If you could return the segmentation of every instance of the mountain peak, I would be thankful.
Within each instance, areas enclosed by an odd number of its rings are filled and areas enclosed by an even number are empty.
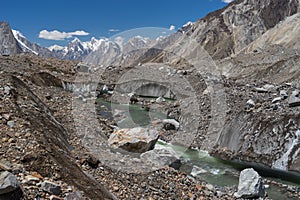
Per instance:
[[[57,45],[53,45],[47,48],[51,51],[60,51],[64,49],[65,47]]]
[[[14,37],[13,33],[8,23],[6,22],[0,22],[0,54],[3,55],[12,55],[17,54],[22,52],[22,50],[20,46]]]
[[[70,42],[73,43],[81,43],[80,39],[76,37]]]

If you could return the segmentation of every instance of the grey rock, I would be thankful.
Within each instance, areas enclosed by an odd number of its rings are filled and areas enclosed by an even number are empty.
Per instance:
[[[195,177],[196,176],[200,174],[204,174],[209,172],[208,171],[204,169],[200,168],[201,167],[194,165],[196,166],[193,166],[191,173],[191,175]]]
[[[44,181],[43,183],[42,181],[41,188],[45,191],[51,193],[49,194],[59,195],[61,192],[61,187],[58,185],[49,181]]]
[[[4,170],[5,171],[11,171],[12,169],[12,164],[7,162],[8,161],[0,160],[0,169]]]
[[[69,194],[68,193],[64,199],[65,200],[84,200],[85,199],[79,191],[74,191],[76,192],[73,192]]]
[[[157,103],[161,103],[166,101],[163,97],[159,97],[154,101]]]
[[[289,99],[289,100],[288,104],[289,102],[289,107],[295,107],[300,106],[300,98],[299,98],[295,96],[291,96]]]
[[[121,148],[129,152],[142,153],[150,150],[153,149],[155,144],[158,139],[159,135],[157,130],[153,129],[144,128],[140,127],[135,127],[137,128],[127,129],[123,129],[117,130],[111,134],[109,139],[108,140],[109,145],[116,148]]]
[[[296,90],[292,91],[292,96],[298,97],[299,95],[299,90]]]
[[[0,177],[0,195],[1,195],[12,192],[16,190],[20,187],[20,185],[16,177],[11,173],[7,171],[3,171],[5,172],[1,172]]]
[[[280,90],[280,96],[284,99],[288,98],[288,94],[286,90]]]
[[[211,191],[215,190],[214,189],[214,186],[210,184],[206,184],[206,188]]]
[[[170,125],[173,127],[171,128],[166,130],[174,129],[172,130],[178,130],[180,127],[180,123],[174,119],[163,119],[162,122],[164,125],[165,128],[167,124],[168,125]]]
[[[275,86],[270,84],[266,84],[262,87],[268,91],[270,91],[274,89],[275,87]]]
[[[22,52],[21,48],[17,41],[14,37],[11,29],[8,23],[6,22],[0,22],[0,55],[14,55]]]
[[[108,93],[109,89],[107,85],[103,85],[101,92],[101,93],[106,94],[104,93]]]
[[[5,86],[4,89],[4,93],[7,95],[11,94],[10,93],[11,88],[9,86]]]
[[[178,170],[181,165],[180,158],[172,148],[168,147],[163,147],[161,148],[156,148],[150,151],[148,151],[140,155],[141,159],[147,162],[150,162],[156,165],[161,167],[166,166],[170,166]]]
[[[273,99],[272,102],[272,103],[276,103],[281,101],[282,99],[282,97],[277,97]]]
[[[13,128],[15,124],[15,122],[13,121],[8,121],[7,124],[10,128]]]
[[[281,21],[282,21],[287,17],[292,15],[298,12],[299,5],[298,0],[256,1],[252,0],[248,1],[233,1],[232,4],[216,12],[210,14],[187,28],[183,27],[181,31],[187,34],[189,34],[203,46],[206,51],[216,59],[218,59],[230,56],[234,52],[239,52],[262,35],[268,30],[272,28]],[[260,48],[253,48],[252,52]],[[289,5],[294,5],[291,7],[287,6]],[[279,10],[282,14],[278,14]],[[250,21],[255,22],[256,23],[250,23]],[[258,13],[260,14],[253,14]]]
[[[247,106],[251,107],[255,107],[255,102],[251,99],[250,99],[246,102]]]
[[[239,192],[235,193],[235,197],[240,198],[257,198],[264,197],[265,192],[262,178],[260,176],[254,169],[251,168],[243,170],[240,174],[238,187],[238,191]]]
[[[266,93],[269,91],[267,89],[263,88],[255,87],[254,90],[255,91],[259,93]]]

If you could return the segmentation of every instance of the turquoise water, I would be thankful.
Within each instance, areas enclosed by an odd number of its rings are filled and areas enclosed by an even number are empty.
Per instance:
[[[112,118],[116,120],[119,128],[133,128],[138,126],[143,127],[150,125],[151,123],[152,122],[158,119],[166,119],[167,115],[162,113],[150,111],[149,111],[141,106],[143,105],[134,104],[133,106],[132,104],[128,105],[116,104],[109,102],[105,101],[102,99],[98,99],[98,103],[101,105],[106,107],[106,113],[105,111],[100,111],[100,113],[102,112],[102,115],[111,115],[110,118]],[[120,113],[119,114],[120,116],[115,117],[112,115]]]
[[[211,156],[206,152],[194,149],[187,149],[183,147],[171,145],[166,143],[162,141],[158,141],[157,145],[167,146],[172,148],[177,154],[181,156],[183,162],[183,166],[179,169],[182,171],[197,177],[202,180],[204,180],[209,183],[216,186],[237,186],[238,184],[240,171],[246,168],[251,167],[255,169],[262,176],[271,180],[284,184],[300,187],[300,174],[289,172],[277,171],[264,166],[258,164],[237,162],[224,161]],[[287,196],[283,190],[279,187],[274,185],[270,185],[268,189],[266,189],[269,198],[276,200],[280,200],[289,199],[295,200],[299,198],[291,198]],[[276,177],[281,177],[285,179],[273,178]]]
[[[162,141],[158,141],[156,145],[169,146],[181,157],[183,165],[180,170],[185,172],[209,183],[218,186],[237,186],[238,184],[239,175],[240,171],[246,168],[251,167],[258,171],[260,175],[284,184],[300,187],[300,174],[288,172],[278,171],[269,168],[262,165],[237,161],[233,162],[220,160],[211,156],[206,152],[193,149],[189,149],[179,146],[168,144]],[[98,99],[98,103],[103,106],[99,113],[108,118],[112,118],[116,120],[119,128],[131,128],[139,126],[146,126],[156,119],[167,119],[166,115],[161,113],[148,111],[140,105],[123,105],[107,102],[102,99]],[[282,192],[280,188],[271,184],[270,187],[266,190],[270,198],[275,200],[292,199],[287,197],[287,195]],[[114,117],[111,113],[111,111],[120,115]]]

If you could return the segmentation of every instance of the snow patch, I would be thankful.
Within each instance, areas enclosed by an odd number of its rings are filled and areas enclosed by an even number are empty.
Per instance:
[[[51,51],[60,51],[64,50],[65,47],[57,45],[53,45],[47,48]]]
[[[26,50],[35,54],[36,55],[38,55],[38,53],[27,46],[22,40],[23,38],[23,40],[27,40],[21,32],[16,30],[12,30],[12,32],[15,38],[20,45],[21,45],[22,49],[24,49],[26,52]]]

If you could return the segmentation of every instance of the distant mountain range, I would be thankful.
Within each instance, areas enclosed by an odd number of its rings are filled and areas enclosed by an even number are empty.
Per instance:
[[[103,38],[97,39],[94,37],[89,41],[82,42],[78,38],[74,38],[70,43],[65,46],[54,45],[47,48],[39,46],[40,45],[30,42],[20,31],[12,30],[7,22],[0,22],[0,54],[5,55],[12,55],[22,53],[30,53],[44,57],[55,57],[60,59],[85,61],[86,62],[96,64],[109,64],[107,63],[102,63],[102,62],[111,58],[117,57],[123,53],[121,52],[129,52],[135,50],[135,49],[146,48],[153,44],[161,38],[153,40],[152,39],[139,36],[135,36],[127,41],[123,42],[117,41],[113,41],[107,38]]]
[[[286,27],[285,30],[289,32],[292,28],[289,23],[297,25],[299,18],[298,16],[287,22],[283,21],[287,18],[299,12],[299,0],[268,0],[264,1],[260,0],[236,0],[229,4],[224,8],[211,13],[194,23],[189,22],[178,31],[182,36],[174,34],[164,40],[160,38],[156,39],[144,38],[140,36],[136,36],[122,43],[105,38],[97,39],[93,37],[90,41],[81,42],[77,37],[67,45],[63,46],[54,45],[48,48],[42,47],[27,40],[21,32],[11,29],[7,22],[0,22],[0,54],[8,55],[22,53],[32,53],[44,57],[54,57],[62,59],[78,60],[94,64],[111,64],[117,59],[122,60],[121,56],[125,53],[132,52],[137,49],[149,48],[154,46],[158,49],[162,49],[166,47],[173,50],[172,45],[177,45],[175,40],[181,41],[181,45],[185,52],[189,54],[190,44],[182,38],[189,37],[196,41],[216,60],[236,55],[250,45],[252,50],[255,48],[261,48],[260,42],[269,43],[271,39],[267,39],[271,37],[279,37],[285,34],[280,32],[281,27]],[[293,45],[292,43],[298,36],[295,30],[292,34],[294,39],[288,44]],[[282,44],[285,44],[283,40],[277,39]],[[152,57],[155,59],[159,55],[155,56],[152,52]],[[284,25],[277,27],[280,22]],[[139,56],[134,55],[134,60]],[[260,37],[265,34],[264,38]],[[276,26],[276,30],[272,30]],[[146,53],[142,51],[140,54]]]

